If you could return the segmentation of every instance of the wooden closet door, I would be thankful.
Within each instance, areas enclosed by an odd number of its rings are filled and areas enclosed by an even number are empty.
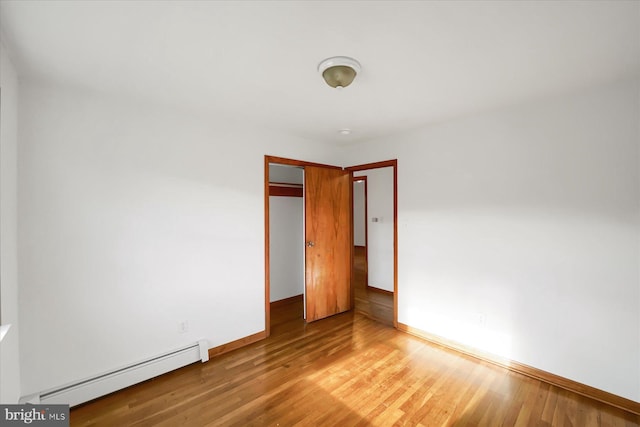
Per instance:
[[[351,218],[351,196],[352,186],[350,172],[338,169],[307,166],[305,170],[305,277],[306,321],[311,322],[351,309],[351,251],[352,241]]]

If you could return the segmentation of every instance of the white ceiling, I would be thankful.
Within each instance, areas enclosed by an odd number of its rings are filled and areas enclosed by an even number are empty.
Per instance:
[[[214,117],[234,117],[249,124],[264,125],[322,142],[347,143],[371,138],[462,115],[640,74],[640,1],[543,2],[471,1],[438,2],[330,1],[194,2],[180,1],[0,1],[0,26],[22,77],[45,78],[190,109]],[[327,87],[315,68],[320,61],[335,54],[356,57],[364,67],[351,86],[341,91]],[[336,133],[341,128],[353,128],[353,134],[346,137]]]

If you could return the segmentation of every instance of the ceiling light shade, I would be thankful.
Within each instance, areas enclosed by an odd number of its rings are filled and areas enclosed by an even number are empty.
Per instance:
[[[356,60],[352,58],[343,56],[337,56],[323,60],[318,66],[318,70],[328,85],[334,88],[341,88],[349,86],[361,69],[360,63]]]

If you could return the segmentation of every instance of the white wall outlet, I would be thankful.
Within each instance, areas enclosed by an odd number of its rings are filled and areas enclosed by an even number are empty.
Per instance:
[[[178,333],[183,334],[187,332],[188,332],[189,328],[188,322],[186,320],[178,322]]]
[[[483,313],[478,313],[477,316],[476,320],[478,325],[479,326],[483,328],[486,326],[486,320],[487,322],[486,315]]]

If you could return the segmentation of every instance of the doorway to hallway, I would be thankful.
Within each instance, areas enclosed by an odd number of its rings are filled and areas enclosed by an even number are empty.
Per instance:
[[[345,168],[353,173],[353,221],[354,247],[352,261],[352,278],[355,310],[383,323],[397,327],[398,288],[397,279],[397,159],[366,164]]]

